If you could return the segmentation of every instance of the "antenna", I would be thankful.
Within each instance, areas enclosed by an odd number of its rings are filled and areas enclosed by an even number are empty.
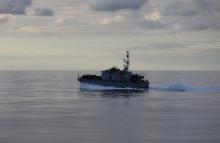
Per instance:
[[[125,62],[124,66],[124,70],[126,71],[129,71],[130,62],[129,57],[129,51],[126,51],[126,55],[127,59],[124,59],[124,64]]]

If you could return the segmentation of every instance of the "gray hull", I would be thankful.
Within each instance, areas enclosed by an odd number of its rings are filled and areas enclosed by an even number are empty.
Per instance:
[[[109,87],[124,88],[129,88],[144,89],[148,89],[149,87],[149,83],[145,81],[141,82],[125,82],[113,81],[97,80],[89,80],[83,79],[85,80],[78,80],[82,83],[85,83],[95,85],[97,85]]]

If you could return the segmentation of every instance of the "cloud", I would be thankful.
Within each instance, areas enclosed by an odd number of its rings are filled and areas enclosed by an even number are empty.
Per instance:
[[[220,29],[220,1],[218,0],[174,0],[170,1],[156,0],[158,1],[152,0],[148,0],[148,5],[142,8],[140,12],[140,16],[143,16],[142,21],[140,21],[140,25],[144,28],[151,29],[160,29],[164,28],[170,30],[192,30],[197,31],[215,29]]]
[[[145,20],[153,21],[157,21],[161,19],[161,14],[158,12],[153,12],[149,14],[147,14],[144,16]]]
[[[146,0],[96,0],[94,4],[92,5],[91,6],[92,9],[96,11],[116,11],[124,9],[137,10],[141,8],[141,6],[145,4],[146,2]]]
[[[98,24],[105,25],[111,24],[120,23],[124,20],[124,17],[120,15],[116,16],[110,17],[106,17],[99,19]]]
[[[217,30],[220,29],[220,16],[218,15],[212,15],[208,16],[199,16],[193,17],[184,21],[183,22],[182,24],[184,25],[186,30],[202,30],[213,29]]]
[[[220,1],[218,0],[195,0],[195,3],[199,5],[200,6],[198,7],[204,11],[211,13],[211,14],[217,11],[220,12]]]
[[[54,24],[59,24],[57,25],[62,24],[63,24],[65,20],[65,19],[61,17],[62,18],[59,18],[55,19]]]
[[[0,24],[4,24],[9,22],[13,22],[14,21],[14,17],[12,15],[6,14],[0,14]]]
[[[83,2],[79,0],[76,2],[69,0],[64,0],[63,4],[60,5],[58,1],[50,2],[50,0],[41,0],[38,2],[35,0],[0,0],[0,14],[3,12],[11,15],[18,14],[24,14],[34,16],[52,16],[56,14],[55,12],[58,11],[57,16],[52,19],[46,19],[51,22],[41,22],[41,18],[36,18],[38,19],[28,17],[24,18],[16,18],[18,27],[29,25],[46,27],[49,23],[51,24],[50,28],[54,27],[58,28],[62,27],[68,29],[68,28],[77,27],[87,26],[87,28],[96,31],[101,28],[97,25],[112,25],[111,28],[116,29],[119,24],[124,23],[120,30],[140,29],[167,30],[178,32],[190,30],[195,31],[220,29],[220,0],[167,0],[169,1],[161,0],[90,0],[95,2],[91,4],[89,0]],[[0,16],[0,23],[6,23],[11,21],[13,17],[7,16]],[[21,31],[35,31],[33,27],[29,28],[21,29]],[[111,31],[110,29],[106,29],[106,31]]]
[[[203,15],[212,14],[216,12],[216,11],[219,12],[220,10],[220,1],[218,0],[189,0],[185,1],[179,0],[175,0],[170,2],[166,5],[164,11],[163,9],[163,13],[164,15],[175,16],[183,16],[188,17],[198,15]]]
[[[140,25],[142,28],[151,29],[163,29],[167,28],[167,26],[165,22],[162,22],[161,15],[159,11],[156,11],[148,13],[143,16],[144,18],[144,19],[140,21]]]
[[[34,11],[34,15],[37,16],[53,16],[54,15],[54,11],[52,9],[46,8],[35,8]]]
[[[190,1],[183,1],[178,0],[171,2],[165,6],[165,8],[163,12],[164,15],[173,16],[192,16],[198,14],[199,11],[198,10],[199,6],[194,3],[196,2]]]
[[[140,22],[140,26],[143,28],[150,29],[163,29],[167,28],[167,25],[164,23],[160,21],[145,20]]]
[[[31,6],[32,2],[32,0],[0,0],[0,14],[6,14],[21,15],[25,15],[26,13],[26,9]],[[33,13],[35,13],[32,15],[41,16],[52,16],[54,15],[54,11],[52,9],[46,8],[35,8]]]
[[[17,15],[22,14],[20,15],[25,14],[26,10],[26,8],[30,6],[32,4],[32,0],[0,0],[0,14],[13,14]]]

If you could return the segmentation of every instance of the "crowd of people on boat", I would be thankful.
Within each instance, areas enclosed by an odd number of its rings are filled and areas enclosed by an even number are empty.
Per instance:
[[[79,78],[82,79],[98,80],[102,80],[102,77],[100,76],[88,74],[84,75],[83,75]],[[140,81],[145,77],[138,74],[133,74],[132,76],[131,74],[131,79],[130,80],[134,82],[136,82]]]
[[[83,75],[83,76],[79,78],[84,79],[98,80],[101,80],[103,78],[100,76],[94,75],[86,74],[88,75]]]
[[[142,76],[138,74],[133,74],[131,77],[131,81],[136,82],[143,80],[144,76]]]

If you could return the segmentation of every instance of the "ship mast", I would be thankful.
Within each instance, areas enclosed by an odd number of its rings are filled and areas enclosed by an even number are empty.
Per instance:
[[[124,64],[125,62],[124,67],[125,72],[126,71],[129,71],[130,62],[129,57],[129,51],[126,51],[126,59],[124,59]]]

